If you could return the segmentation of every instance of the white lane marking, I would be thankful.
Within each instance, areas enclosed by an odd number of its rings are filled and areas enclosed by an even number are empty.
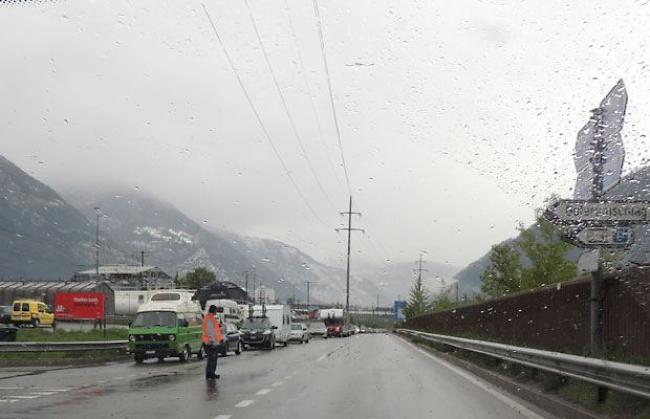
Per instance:
[[[15,400],[0,399],[0,403],[12,403],[17,402],[20,400],[14,399]]]
[[[135,377],[138,375],[136,374],[129,374],[128,377]]]
[[[248,400],[244,400],[235,405],[235,407],[239,407],[237,408],[243,407],[247,407],[254,403],[254,400],[250,400],[250,399]]]
[[[112,380],[118,381],[123,379],[125,377],[119,376],[117,377],[116,377]]]
[[[38,396],[17,395],[12,395],[10,396],[5,396],[8,397],[10,399],[32,399],[40,397]]]
[[[233,415],[218,415],[213,419],[228,419]]]
[[[400,339],[401,340],[412,348],[464,378],[493,396],[521,414],[531,419],[544,419],[544,417],[538,414],[521,404],[503,394],[488,383],[478,379],[469,373],[462,369],[453,365],[446,361],[435,356],[407,341]]]
[[[52,395],[57,393],[55,392],[32,392],[31,395],[43,396],[47,396]]]
[[[263,389],[259,390],[256,394],[257,395],[265,395],[271,392],[271,389]]]
[[[320,356],[316,361],[320,362],[320,361],[324,360],[327,356],[327,354],[324,354]]]
[[[292,378],[292,376],[290,375],[288,375],[283,378],[286,380],[288,380]]]
[[[274,387],[275,387],[283,385],[285,383],[282,381],[277,381],[279,382],[275,382],[270,385]]]

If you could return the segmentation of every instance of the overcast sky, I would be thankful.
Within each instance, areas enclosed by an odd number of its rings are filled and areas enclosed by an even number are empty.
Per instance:
[[[200,1],[114,1],[63,0],[40,4],[0,5],[0,153],[39,179],[60,190],[102,186],[119,192],[145,191],[170,202],[200,223],[244,234],[279,239],[299,247],[320,260],[337,263],[345,252],[344,234],[333,231],[343,220],[337,213],[346,209],[348,195],[328,92],[314,10],[310,0],[249,0],[250,9],[306,153],[302,153],[265,61],[244,0],[205,0],[205,5],[278,152],[298,187],[294,187],[263,133],[210,26]],[[443,1],[319,0],[334,99],[355,207],[364,217],[355,221],[367,234],[355,236],[355,246],[367,260],[413,261],[425,249],[429,259],[461,266],[484,254],[494,244],[515,234],[517,222],[531,223],[537,209],[552,192],[571,197],[575,174],[572,157],[576,134],[595,106],[620,77],[625,80],[630,99],[623,135],[627,151],[624,173],[645,163],[649,155],[646,135],[650,128],[650,5],[645,1]],[[309,210],[300,192],[316,214]]]

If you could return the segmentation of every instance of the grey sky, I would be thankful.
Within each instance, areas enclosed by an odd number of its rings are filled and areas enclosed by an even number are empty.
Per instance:
[[[334,232],[347,199],[311,1],[248,0],[302,141],[330,200],[319,190],[293,135],[261,53],[243,0],[204,1],[279,151],[322,223],[313,217],[296,194],[261,133],[198,1],[91,1],[69,0],[36,5],[0,5],[0,101],[1,153],[39,179],[59,189],[118,184],[117,191],[144,190],[169,201],[201,223],[241,233],[284,240],[325,261],[338,262],[344,253],[343,236]],[[462,266],[486,252],[491,245],[514,234],[517,221],[532,222],[533,212],[553,192],[569,197],[576,177],[571,156],[576,136],[592,109],[621,76],[630,94],[627,123],[622,132],[628,153],[624,173],[646,162],[650,119],[649,12],[646,2],[608,2],[368,1],[320,0],[327,54],[356,209],[364,213],[359,225],[368,231],[359,241],[364,259],[412,260],[425,248],[430,259]],[[301,70],[298,48],[307,73],[308,91]],[[322,134],[310,106],[312,93]],[[296,38],[292,36],[287,13],[295,26]]]

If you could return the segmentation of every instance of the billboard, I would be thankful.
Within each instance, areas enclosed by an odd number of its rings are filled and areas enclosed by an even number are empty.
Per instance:
[[[104,305],[105,297],[104,293],[85,292],[78,293],[74,292],[70,293],[66,292],[56,292],[54,298],[54,312],[56,320],[99,320],[104,318]]]

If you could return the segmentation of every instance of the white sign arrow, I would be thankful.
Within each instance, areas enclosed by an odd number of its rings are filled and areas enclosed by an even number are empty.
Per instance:
[[[562,224],[579,224],[583,223],[608,224],[628,223],[637,224],[648,223],[649,217],[650,201],[596,201],[574,200],[559,200],[550,206],[547,210],[545,215],[550,221]]]
[[[576,237],[578,243],[587,246],[627,246],[632,244],[633,239],[631,229],[627,227],[586,227],[579,231]]]

